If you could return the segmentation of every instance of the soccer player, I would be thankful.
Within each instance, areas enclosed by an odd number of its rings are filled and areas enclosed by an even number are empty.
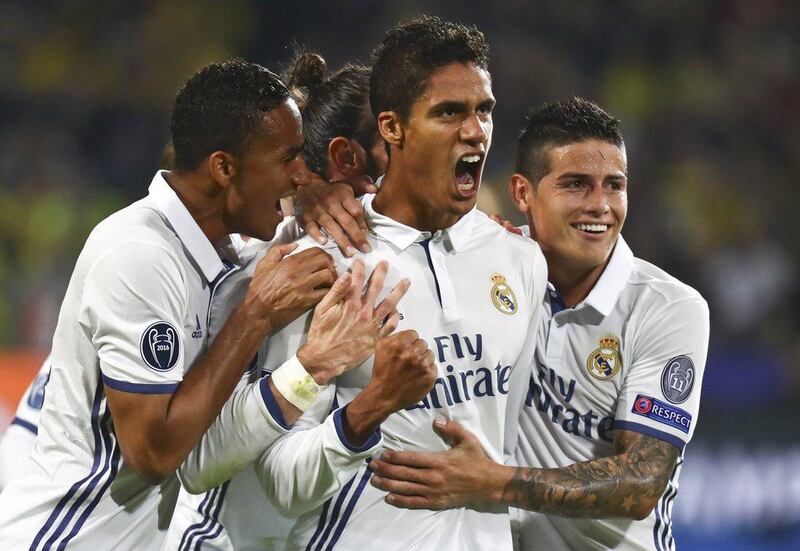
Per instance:
[[[527,215],[531,236],[538,241],[547,259],[550,281],[538,334],[534,374],[523,388],[527,397],[519,423],[521,433],[516,454],[519,469],[496,464],[480,449],[479,440],[458,424],[441,420],[435,424],[438,432],[454,446],[446,453],[426,455],[389,452],[373,464],[375,485],[390,492],[386,500],[400,507],[445,508],[475,501],[502,503],[526,509],[519,513],[520,549],[673,549],[670,519],[684,450],[695,429],[709,335],[709,315],[705,300],[695,291],[646,261],[635,258],[620,234],[627,212],[627,152],[616,120],[590,101],[577,98],[533,111],[520,138],[516,170],[508,186],[518,208]]]
[[[274,206],[304,178],[300,113],[277,76],[255,64],[236,60],[207,66],[188,81],[176,96],[172,119],[175,171],[156,173],[148,197],[107,218],[94,229],[80,255],[61,310],[52,348],[50,378],[35,447],[24,476],[14,479],[0,496],[0,548],[155,549],[163,538],[176,488],[174,473],[212,425],[211,441],[216,442],[234,417],[239,440],[254,442],[255,453],[282,433],[301,413],[291,389],[306,390],[361,362],[374,351],[378,314],[362,298],[358,270],[336,279],[330,258],[319,250],[286,257],[294,245],[274,247],[258,264],[241,304],[237,305],[211,345],[208,336],[211,299],[227,278],[241,269],[240,241],[227,237],[235,232],[271,240],[283,214]],[[266,335],[318,302],[306,346],[236,400],[225,403]],[[339,346],[343,333],[353,339],[347,347]]]
[[[308,53],[296,56],[283,77],[303,116],[304,156],[309,168],[342,186],[354,189],[343,197],[353,200],[353,191],[364,192],[366,185],[385,172],[386,162],[385,151],[369,107],[369,68],[349,65],[329,75],[326,71],[324,58],[316,54]],[[185,485],[180,494],[163,549],[201,549],[281,548],[292,522],[273,510],[260,487],[253,468],[249,467],[220,486],[194,496],[185,489],[197,492],[210,484],[201,468],[180,473]],[[331,196],[323,183],[314,196],[306,197],[304,205],[315,212],[316,219],[323,218],[330,207],[311,203]],[[243,293],[252,260],[227,287],[231,293]],[[333,432],[328,441],[330,450],[343,457],[353,454]],[[342,219],[346,203],[336,195],[329,221]],[[293,234],[293,223],[287,222],[282,227],[281,242]],[[244,386],[258,377],[257,369],[247,373],[240,384]],[[375,451],[378,441],[371,446],[359,451],[358,459]],[[386,323],[383,328],[384,333],[390,333],[394,323]],[[338,470],[339,476],[347,476],[347,464]],[[257,249],[261,244],[250,242],[247,250]],[[217,475],[220,465],[215,463],[212,471]]]
[[[546,283],[545,260],[535,245],[506,231],[475,209],[484,163],[491,142],[493,99],[488,68],[488,46],[478,29],[424,17],[390,30],[375,51],[370,90],[371,106],[383,139],[389,144],[389,167],[377,194],[363,196],[372,253],[362,257],[368,266],[385,259],[392,265],[387,282],[402,276],[411,278],[412,286],[398,307],[402,315],[399,329],[413,328],[434,352],[437,375],[433,388],[420,399],[405,405],[399,400],[367,410],[356,404],[370,378],[372,361],[336,379],[336,384],[307,411],[289,435],[277,441],[256,468],[265,489],[281,510],[291,515],[301,514],[290,535],[287,549],[511,549],[508,512],[506,506],[462,507],[445,511],[397,511],[383,503],[383,494],[367,484],[371,472],[363,461],[354,477],[335,478],[329,465],[311,458],[301,430],[318,424],[329,408],[349,402],[348,412],[361,421],[352,440],[359,440],[380,426],[387,448],[435,451],[445,447],[429,425],[434,416],[459,420],[475,432],[489,455],[496,461],[503,461],[503,436],[511,373],[520,369],[530,374],[534,337],[528,330],[535,325]],[[270,338],[266,367],[278,362],[270,354],[302,339],[302,317]],[[398,395],[413,381],[410,376],[395,379]],[[340,270],[351,261],[329,248]],[[306,237],[300,248],[314,245]]]

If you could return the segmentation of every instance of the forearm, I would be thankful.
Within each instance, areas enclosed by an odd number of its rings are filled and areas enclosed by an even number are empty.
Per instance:
[[[343,427],[345,435],[349,441],[356,445],[364,443],[379,429],[380,425],[389,415],[388,406],[373,392],[371,388],[367,387],[353,399],[346,409],[343,416]]]
[[[379,433],[373,433],[372,437],[362,446],[354,448],[343,434],[341,426],[345,410],[336,410],[322,424],[300,430],[294,429],[291,433],[280,439],[263,455],[256,465],[256,471],[264,491],[279,511],[286,516],[294,517],[319,506],[343,487],[363,465],[366,458],[375,454],[381,442]],[[299,423],[308,422],[322,410],[321,406],[318,411],[305,414]]]
[[[511,506],[559,516],[593,518],[619,517],[637,519],[646,518],[663,492],[666,482],[663,474],[646,463],[638,463],[625,454],[572,464],[561,468],[550,469],[503,467],[503,478],[498,478],[490,497]]]
[[[182,484],[190,494],[201,493],[221,484],[241,471],[245,466],[254,461],[279,437],[287,433],[289,428],[281,414],[275,410],[277,406],[274,394],[264,387],[269,385],[269,378],[264,378],[248,385],[234,393],[210,427],[190,453],[178,472]]]

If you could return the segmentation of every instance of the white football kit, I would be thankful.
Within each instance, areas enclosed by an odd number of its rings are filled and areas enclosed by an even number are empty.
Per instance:
[[[541,315],[534,366],[520,421],[520,438],[515,459],[520,466],[555,468],[614,454],[612,442],[614,429],[638,432],[670,443],[682,450],[691,438],[696,424],[709,336],[709,315],[706,303],[697,292],[651,264],[636,258],[620,236],[605,271],[585,300],[573,308],[565,308],[557,292],[550,286]],[[653,512],[645,520],[568,518],[520,510],[518,515],[521,550],[645,549],[662,551],[674,548],[670,519],[683,457],[682,451],[667,487]]]
[[[130,393],[157,394],[173,393],[196,358],[208,348],[212,298],[225,279],[238,270],[240,239],[229,240],[216,251],[160,172],[154,177],[147,197],[110,216],[94,229],[80,254],[61,309],[53,343],[50,381],[40,420],[39,435],[23,476],[11,482],[0,496],[0,549],[108,549],[123,550],[158,549],[172,514],[178,484],[174,475],[157,487],[140,478],[123,460],[104,392],[105,386]],[[228,404],[191,457],[189,465],[228,434],[243,441],[274,438],[287,431],[280,425],[280,409],[264,383]],[[234,417],[251,421],[236,423],[237,431],[229,429]],[[247,451],[257,457],[259,449]]]
[[[412,285],[398,307],[401,317],[398,330],[415,329],[434,353],[438,376],[432,391],[418,403],[390,416],[380,427],[387,449],[439,451],[448,447],[432,429],[432,420],[438,416],[456,420],[477,435],[490,458],[503,462],[507,408],[518,412],[521,404],[508,402],[511,371],[530,373],[539,310],[546,285],[546,262],[537,244],[509,233],[479,211],[474,209],[452,226],[433,235],[405,226],[373,210],[371,194],[361,198],[371,232],[369,238],[373,252],[362,257],[370,271],[383,259],[391,265],[385,286],[390,289],[403,277],[408,277]],[[317,460],[302,441],[303,429],[317,425],[329,411],[347,404],[370,382],[372,358],[356,369],[338,377],[286,437],[280,438],[260,461],[256,470],[267,492],[281,511],[300,517],[290,533],[287,549],[400,550],[510,549],[512,545],[507,507],[487,506],[482,510],[466,507],[437,511],[401,510],[384,503],[385,494],[368,483],[371,472],[364,461],[352,477],[331,482],[333,470]],[[266,369],[276,365],[280,358],[303,342],[306,320],[300,319],[269,338]],[[352,263],[333,248],[327,248],[341,271]],[[316,246],[308,238],[301,241],[301,247]]]
[[[19,403],[13,419],[0,440],[0,492],[9,481],[21,474],[33,447],[38,431],[39,419],[44,400],[45,390],[50,374],[49,356],[43,363],[38,373],[23,395]]]

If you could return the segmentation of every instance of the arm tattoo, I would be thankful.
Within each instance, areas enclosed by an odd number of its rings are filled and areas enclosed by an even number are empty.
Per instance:
[[[643,518],[648,515],[664,491],[679,453],[676,446],[646,435],[629,431],[618,431],[615,438],[618,455],[574,464],[558,469],[517,468],[503,493],[502,502],[513,506],[560,516],[598,518],[610,517]]]

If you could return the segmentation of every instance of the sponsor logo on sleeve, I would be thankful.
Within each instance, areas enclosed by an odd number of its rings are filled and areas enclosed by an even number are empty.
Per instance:
[[[688,434],[691,426],[692,416],[687,411],[659,400],[655,398],[639,394],[635,399],[633,407],[631,411],[636,414],[669,426]]]
[[[590,374],[595,378],[602,380],[610,379],[618,373],[622,366],[622,362],[619,350],[619,340],[611,335],[600,339],[600,347],[594,350],[589,356],[587,360],[587,368]]]
[[[685,402],[688,398],[693,388],[695,376],[695,368],[691,359],[685,355],[681,355],[669,360],[663,370],[661,380],[661,385],[662,391],[666,399],[674,404],[679,404]]]
[[[508,284],[504,275],[496,272],[491,277],[493,284],[491,291],[491,300],[495,307],[501,312],[508,315],[516,314],[518,310],[518,304],[514,292]]]
[[[177,362],[180,350],[180,340],[179,335],[175,328],[169,323],[161,321],[151,324],[143,333],[140,344],[140,349],[141,355],[146,364],[156,371],[167,371],[173,368]]]

